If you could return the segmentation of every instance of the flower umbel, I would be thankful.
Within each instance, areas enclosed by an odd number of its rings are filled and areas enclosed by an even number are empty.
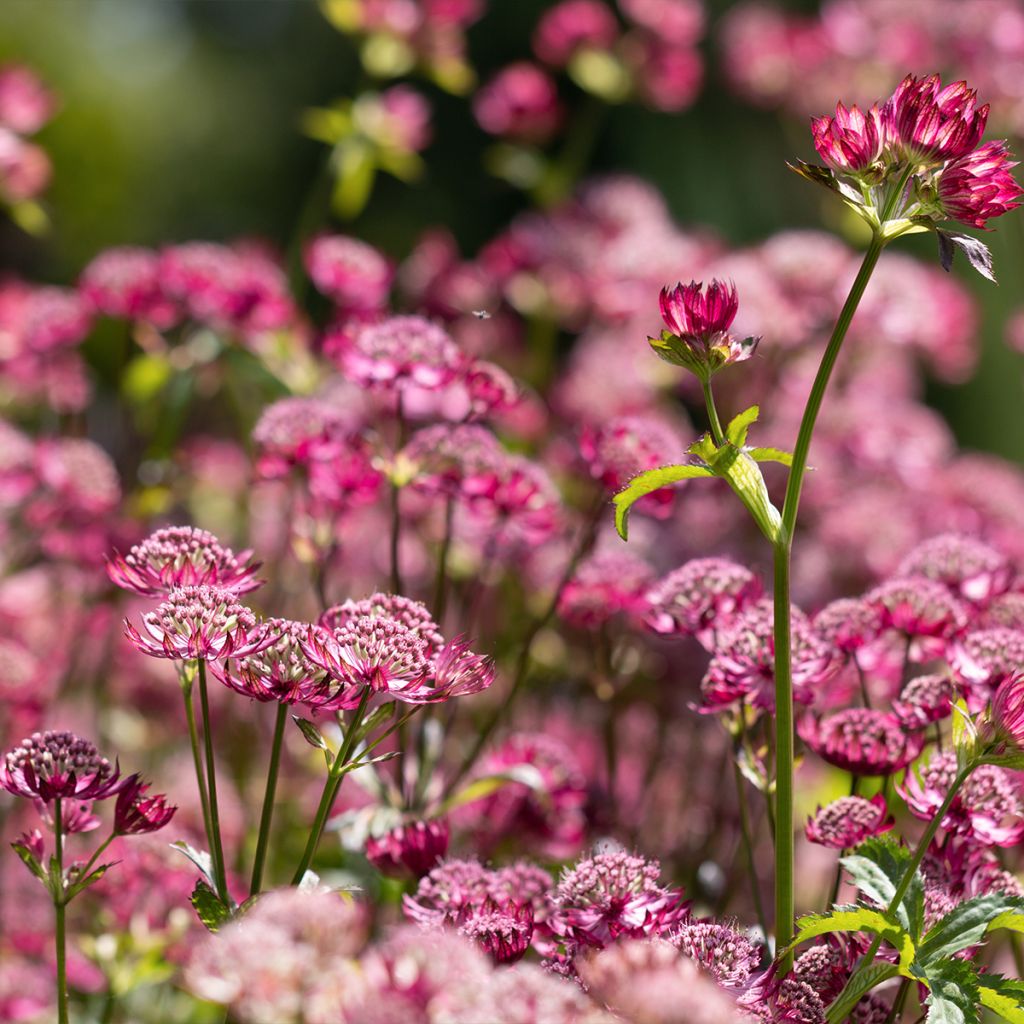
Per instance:
[[[49,731],[31,735],[8,753],[0,767],[0,785],[15,795],[41,800],[47,803],[55,799],[72,799],[80,801],[105,799],[119,792],[124,785],[116,766],[112,769],[107,759],[102,757],[92,743],[69,732]]]

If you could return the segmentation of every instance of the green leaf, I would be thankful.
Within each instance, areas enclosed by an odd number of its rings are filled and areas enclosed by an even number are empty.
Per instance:
[[[291,717],[300,731],[304,739],[312,746],[323,751],[329,751],[330,748],[317,726],[312,721],[296,716]]]
[[[544,779],[535,767],[528,765],[521,765],[507,771],[478,778],[448,797],[437,810],[438,815],[446,814],[455,808],[486,798],[509,783],[519,783],[539,792],[544,789]]]
[[[998,766],[1012,770],[1024,770],[1024,752],[1017,750],[996,754],[986,755],[980,763]]]
[[[1013,911],[1008,911],[998,915],[989,922],[988,931],[995,931],[1000,929],[1020,933],[1024,933],[1024,913]]]
[[[964,699],[960,698],[952,707],[952,737],[953,745],[957,752],[958,768],[963,769],[973,756],[978,741],[976,725]]]
[[[850,874],[866,894],[885,908],[889,905],[912,860],[911,851],[887,834],[870,838],[860,845],[853,856],[859,858]],[[916,872],[897,911],[897,919],[908,931],[916,942],[920,939],[923,929],[924,917],[924,885],[920,873]],[[884,876],[886,883],[881,881],[864,867],[864,886],[855,871],[861,868],[861,861],[871,862]],[[873,878],[878,891],[870,892],[867,887]]]
[[[211,932],[215,932],[232,917],[231,909],[225,905],[209,885],[199,879],[191,895],[190,900],[201,922]]]
[[[851,978],[829,1009],[827,1020],[832,1024],[840,1019],[845,1019],[847,1011],[845,1007],[854,1007],[866,993],[878,985],[898,975],[898,968],[893,964],[882,961],[877,961],[860,970]]]
[[[46,872],[43,867],[29,848],[23,844],[15,841],[10,844],[22,861],[28,868],[44,885],[48,885],[48,877]]]
[[[920,947],[919,956],[921,963],[925,965],[951,956],[981,942],[994,919],[1008,912],[1019,912],[1024,905],[1024,899],[993,893],[974,897],[961,903],[932,927],[926,935]]]
[[[737,447],[741,447],[745,445],[749,428],[759,418],[759,406],[754,405],[741,412],[730,421],[725,430],[727,440]]]
[[[930,965],[923,980],[930,990],[926,1003],[928,1009],[927,1024],[980,1024],[980,1015],[978,1007],[980,1000],[980,991],[976,969],[967,961],[947,959]]]
[[[178,840],[169,844],[171,848],[183,853],[200,871],[207,881],[214,885],[211,856],[207,851],[199,851],[183,840]]]
[[[628,514],[631,507],[641,498],[674,483],[688,479],[713,477],[715,474],[706,466],[694,465],[675,465],[657,468],[640,474],[631,480],[627,487],[614,496],[616,530],[624,541],[628,538]]]
[[[802,160],[797,160],[792,163],[787,162],[787,167],[810,182],[821,185],[833,192],[838,192],[838,184],[834,173],[826,167],[810,164]]]
[[[991,251],[982,241],[970,235],[952,231],[936,229],[940,248],[940,260],[945,270],[950,271],[952,263],[954,246],[962,251],[970,264],[980,275],[997,284],[994,274]]]
[[[794,946],[813,938],[832,933],[863,932],[879,936],[895,948],[900,954],[899,972],[902,976],[917,978],[920,973],[913,966],[915,958],[915,944],[909,933],[898,924],[890,920],[880,911],[864,907],[836,910],[822,915],[809,915],[797,921],[798,931]]]
[[[982,1005],[993,1011],[1012,1024],[1024,1024],[1024,982],[1008,979],[998,975],[979,975],[978,980],[980,1001]]]
[[[96,868],[87,876],[74,882],[68,888],[65,899],[70,900],[87,888],[102,878],[109,869],[120,861],[116,861],[100,865]]]
[[[792,453],[773,447],[755,447],[746,449],[748,455],[757,462],[776,462],[788,466],[792,465],[793,457]]]

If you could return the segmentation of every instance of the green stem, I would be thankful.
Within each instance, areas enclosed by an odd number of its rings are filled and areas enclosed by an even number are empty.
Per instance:
[[[55,944],[57,975],[58,1024],[68,1024],[69,1018],[66,964],[66,904],[64,892],[62,799],[56,797],[54,803],[55,858],[60,891],[52,894],[54,903],[56,923],[55,932]]]
[[[795,920],[793,789],[794,751],[793,697],[791,651],[790,572],[793,539],[810,446],[819,412],[841,347],[885,243],[876,233],[867,249],[862,264],[840,313],[818,370],[801,420],[783,505],[779,537],[774,546],[774,590],[776,806],[775,858],[776,862],[775,901],[776,949],[787,949],[793,941]],[[788,953],[781,966],[785,972],[792,962]]]
[[[942,804],[927,826],[885,912],[887,917],[891,917],[902,902],[940,826],[962,785],[980,761],[972,761],[961,770],[954,780]],[[863,972],[874,960],[882,941],[881,936],[876,936],[848,980],[842,992],[828,1010],[827,1019],[828,1024],[840,1024],[863,995],[863,990],[854,998],[843,994],[850,990]]]
[[[116,837],[116,833],[112,832],[94,852],[84,867],[82,868],[77,877],[83,879],[87,877],[95,863]]]
[[[229,902],[229,897],[226,881],[226,869],[220,829],[214,753],[207,689],[205,661],[198,660],[198,678],[206,764],[209,800],[211,853],[213,864],[217,894],[226,906]]]
[[[901,983],[893,1003],[889,1014],[886,1020],[886,1024],[894,1024],[900,1019],[910,988],[910,979],[904,978]]]
[[[284,733],[287,721],[288,705],[280,703],[277,710],[269,764],[250,888],[250,897],[261,891],[263,874],[269,842]]]
[[[716,445],[720,447],[724,442],[724,434],[717,411],[713,395],[710,379],[702,380],[702,388],[710,426],[712,437]]]
[[[370,696],[370,688],[366,687],[336,756],[329,769],[324,788],[304,852],[292,880],[292,885],[298,885],[309,869],[317,850],[323,831],[336,799],[344,773],[344,769],[351,755]]]
[[[737,795],[738,808],[745,862],[751,888],[751,893],[759,925],[764,936],[768,936],[768,926],[762,900],[754,855],[754,848],[745,783],[739,764],[737,749],[733,758],[733,772]]]
[[[197,727],[192,693],[193,683],[192,678],[182,678],[182,687],[188,730],[201,806],[204,828],[212,863],[213,853],[212,831],[209,800]]]

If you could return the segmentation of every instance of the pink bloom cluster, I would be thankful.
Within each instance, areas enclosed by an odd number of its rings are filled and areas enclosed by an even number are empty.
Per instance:
[[[49,183],[52,172],[51,162],[45,150],[29,139],[49,122],[56,110],[57,100],[32,70],[22,65],[10,64],[0,67],[0,199],[11,205],[34,199],[42,193]]]

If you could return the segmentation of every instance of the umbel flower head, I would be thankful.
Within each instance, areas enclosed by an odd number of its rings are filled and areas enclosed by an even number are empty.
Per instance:
[[[142,623],[147,636],[143,636],[129,621],[125,620],[125,633],[140,652],[156,657],[193,661],[246,656],[261,650],[273,641],[272,635],[258,626],[254,614],[247,608],[238,603],[234,592],[210,586],[185,586],[174,590],[156,610],[143,616]]]
[[[135,835],[158,831],[169,823],[178,808],[167,804],[167,797],[162,794],[146,796],[150,784],[143,782],[140,775],[135,774],[125,779],[115,805],[115,833],[119,835]]]
[[[998,688],[992,701],[990,717],[992,730],[997,741],[1010,744],[1015,747],[1024,749],[1024,673],[1018,673],[1004,680]]]
[[[798,732],[802,739],[826,762],[856,775],[873,776],[889,775],[904,768],[917,757],[923,746],[922,733],[908,731],[895,715],[868,708],[850,708],[822,717],[808,715],[801,721]]]
[[[734,284],[712,279],[707,286],[692,280],[687,286],[679,282],[674,288],[664,287],[660,294],[660,311],[667,328],[658,338],[648,337],[649,344],[662,359],[688,369],[704,382],[726,365],[748,359],[752,356],[760,339],[752,337],[737,339],[728,332],[738,311],[738,295]]]
[[[173,589],[186,586],[210,585],[241,594],[257,589],[263,582],[255,577],[259,564],[249,564],[253,552],[245,550],[236,556],[230,548],[223,547],[212,533],[189,526],[160,529],[130,550],[127,556],[116,554],[107,562],[107,573],[117,586],[143,596],[154,597],[169,594]]]
[[[66,731],[48,731],[33,734],[7,753],[0,767],[0,785],[13,794],[49,803],[56,799],[73,799],[77,801],[102,800],[117,794],[126,783],[120,779],[117,767],[111,768],[109,761],[100,755],[92,743]]]
[[[880,793],[869,799],[857,796],[842,797],[823,807],[819,807],[815,815],[808,819],[805,832],[810,842],[836,849],[852,849],[869,837],[883,833],[893,827],[895,821],[889,814],[884,796]]]

